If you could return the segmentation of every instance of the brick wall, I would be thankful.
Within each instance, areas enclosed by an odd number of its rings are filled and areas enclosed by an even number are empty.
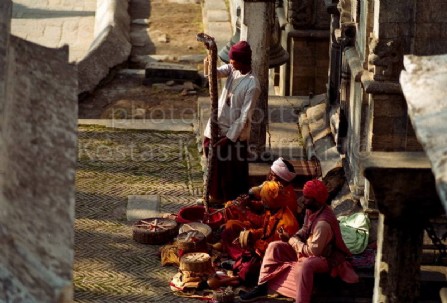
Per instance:
[[[306,96],[312,91],[314,95],[319,94],[326,93],[327,89],[329,58],[329,39],[313,39],[310,37],[296,38],[292,38],[291,45],[292,54],[291,59],[291,71],[290,75],[291,79],[290,91],[290,95],[295,96]]]

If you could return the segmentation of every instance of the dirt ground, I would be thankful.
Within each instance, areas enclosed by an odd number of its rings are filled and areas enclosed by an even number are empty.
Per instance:
[[[196,34],[203,31],[201,4],[200,0],[130,0],[129,5],[129,13],[132,21],[131,28],[131,40],[133,45],[129,61],[114,69],[106,79],[90,94],[79,99],[79,118],[98,119],[114,118],[125,119],[158,119],[162,118],[185,119],[193,118],[196,112],[196,106],[198,95],[208,95],[208,89],[203,85],[193,85],[177,81],[174,83],[165,82],[150,84],[144,73],[145,61],[135,63],[135,58],[139,58],[154,54],[161,62],[178,64],[201,71],[202,67],[201,62],[197,58],[203,58],[206,54],[204,46],[196,40]],[[195,60],[178,62],[179,57],[188,55],[195,58]]]

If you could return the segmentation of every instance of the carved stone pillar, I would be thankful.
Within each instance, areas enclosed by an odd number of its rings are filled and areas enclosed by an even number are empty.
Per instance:
[[[437,215],[443,210],[436,192],[435,182],[428,159],[424,153],[396,153],[374,152],[362,154],[362,167],[365,176],[369,181],[373,189],[377,205],[380,212],[377,245],[378,243],[375,271],[374,303],[385,302],[391,303],[406,302],[417,302],[420,286],[420,269],[424,227],[429,218]]]
[[[410,1],[374,1],[374,25],[369,39],[368,72],[362,75],[362,82],[365,92],[370,94],[371,105],[374,116],[370,126],[371,131],[370,148],[375,151],[422,151],[421,145],[417,143],[407,112],[407,106],[398,81],[400,73],[403,69],[403,55],[414,51],[413,47],[414,31],[416,20],[412,12],[417,11],[417,3]]]
[[[10,23],[12,8],[12,3],[10,0],[0,1],[0,130],[1,128],[1,121],[3,121],[2,117],[3,107],[5,103],[6,93],[6,77],[8,65],[8,57],[10,29]]]
[[[341,63],[341,49],[340,45],[337,40],[337,33],[340,27],[340,14],[337,8],[337,4],[330,0],[326,0],[325,2],[327,10],[331,17],[330,28],[330,40],[329,61],[330,59],[329,67],[328,90],[327,92],[330,105],[339,103],[339,91]]]
[[[251,153],[252,152],[259,156],[265,150],[266,134],[266,125],[268,121],[268,106],[269,68],[269,58],[271,31],[273,27],[275,8],[275,0],[244,0],[241,12],[242,17],[241,30],[241,40],[245,40],[249,42],[253,50],[252,63],[253,72],[257,75],[261,86],[261,94],[259,98],[254,112],[252,126],[250,142]]]
[[[330,17],[323,1],[299,0],[287,0],[287,19],[289,23],[286,27],[285,31],[287,42],[282,44],[287,45],[287,50],[290,55],[289,70],[289,77],[288,82],[285,87],[288,87],[287,95],[297,95],[301,96],[305,95],[314,94],[312,95],[327,93],[327,84],[328,78],[327,71],[329,67],[329,46],[330,34],[329,30],[330,26]]]

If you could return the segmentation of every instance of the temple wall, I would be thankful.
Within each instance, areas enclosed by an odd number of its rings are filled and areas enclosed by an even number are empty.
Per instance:
[[[10,35],[9,29],[11,1],[2,1],[0,8],[0,40],[7,42],[0,44],[0,83],[0,200],[0,237],[2,244],[0,255],[0,288],[8,290],[0,292],[0,302],[72,302],[72,274],[74,235],[74,217],[77,113],[77,73],[75,67],[68,63],[68,48],[52,49],[40,46]]]

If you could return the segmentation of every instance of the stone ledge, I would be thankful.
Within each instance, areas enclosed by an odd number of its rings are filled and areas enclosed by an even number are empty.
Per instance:
[[[115,119],[78,119],[78,125],[96,125],[120,129],[152,130],[161,131],[172,131],[191,132],[193,128],[194,119],[129,119],[121,119],[123,120]]]
[[[127,60],[131,52],[130,33],[130,17],[128,13],[128,1],[110,0],[98,0],[95,21],[94,39],[86,56],[77,63],[78,71],[78,94],[86,92],[91,92],[108,74],[111,69]]]

